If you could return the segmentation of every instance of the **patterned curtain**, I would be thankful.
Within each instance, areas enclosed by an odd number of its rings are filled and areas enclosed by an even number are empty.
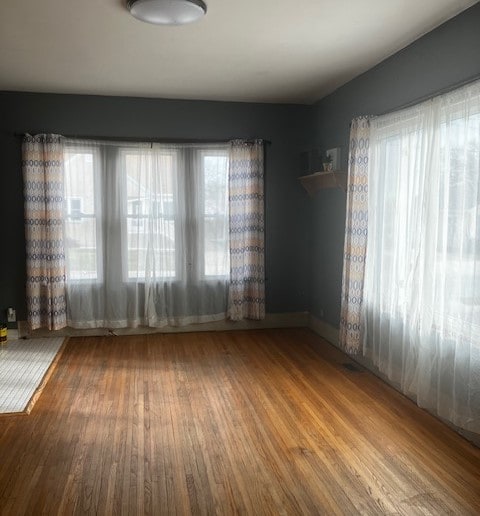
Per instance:
[[[353,120],[351,125],[349,159],[346,223],[344,251],[344,259],[342,285],[342,298],[339,341],[340,345],[347,353],[356,354],[361,353],[363,335],[361,317],[361,305],[363,297],[363,293],[368,222],[368,160],[370,125],[370,117],[363,116]]]
[[[39,328],[45,328],[55,330],[66,327],[65,269],[65,259],[63,239],[63,139],[60,135],[43,134],[34,136],[26,135],[23,140],[22,151],[22,163],[24,182],[27,276],[26,293],[28,322],[32,330]]]
[[[236,140],[231,142],[230,153],[229,180],[230,240],[230,281],[228,305],[228,315],[231,320],[240,320],[245,318],[259,320],[265,317],[264,227],[264,155],[263,140],[250,141]]]

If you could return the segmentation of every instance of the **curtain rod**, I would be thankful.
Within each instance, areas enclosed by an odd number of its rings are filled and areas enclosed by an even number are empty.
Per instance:
[[[436,91],[435,93],[424,95],[399,106],[393,108],[386,111],[375,114],[376,115],[370,114],[357,115],[353,118],[355,118],[362,116],[373,116],[377,117],[385,115],[394,113],[422,103],[434,98],[445,94],[467,85],[476,81],[480,79],[480,73],[458,82],[454,84]],[[350,120],[349,127],[353,124]]]
[[[179,143],[191,144],[202,143],[228,143],[231,141],[240,139],[249,142],[254,142],[257,138],[249,138],[243,139],[238,137],[226,139],[195,139],[177,138],[179,139],[171,138],[158,138],[126,137],[118,137],[89,135],[66,134],[60,134],[65,138],[89,140],[120,141],[143,143],[164,143],[168,144]],[[25,134],[32,134],[32,132],[19,133],[15,131],[14,136],[21,138],[25,136]],[[258,139],[269,145],[273,143],[271,141],[261,138]]]

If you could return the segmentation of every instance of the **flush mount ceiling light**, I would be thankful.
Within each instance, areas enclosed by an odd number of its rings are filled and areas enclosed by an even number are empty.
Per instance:
[[[206,14],[207,8],[206,4],[201,0],[127,0],[127,6],[133,16],[140,20],[154,24],[173,25],[178,25],[187,24],[196,21]]]

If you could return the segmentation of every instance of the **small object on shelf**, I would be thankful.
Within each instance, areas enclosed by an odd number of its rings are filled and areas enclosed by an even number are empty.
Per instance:
[[[328,149],[326,152],[327,157],[329,157],[331,161],[332,165],[332,170],[339,170],[341,165],[341,149],[342,148],[338,147],[336,148]]]
[[[333,188],[338,187],[346,191],[347,183],[347,173],[342,171],[325,171],[323,172],[318,172],[300,177],[299,179],[308,194],[313,197],[320,189]]]
[[[323,170],[326,172],[332,172],[333,170],[333,159],[331,155],[327,154],[323,160]]]

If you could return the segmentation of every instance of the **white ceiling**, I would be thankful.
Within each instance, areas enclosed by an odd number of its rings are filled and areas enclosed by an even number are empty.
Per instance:
[[[199,22],[187,26],[167,27],[142,23],[130,15],[125,6],[126,0],[0,0],[0,90],[4,90],[239,101],[306,103],[314,102],[470,6],[478,0],[207,0],[208,14]]]

